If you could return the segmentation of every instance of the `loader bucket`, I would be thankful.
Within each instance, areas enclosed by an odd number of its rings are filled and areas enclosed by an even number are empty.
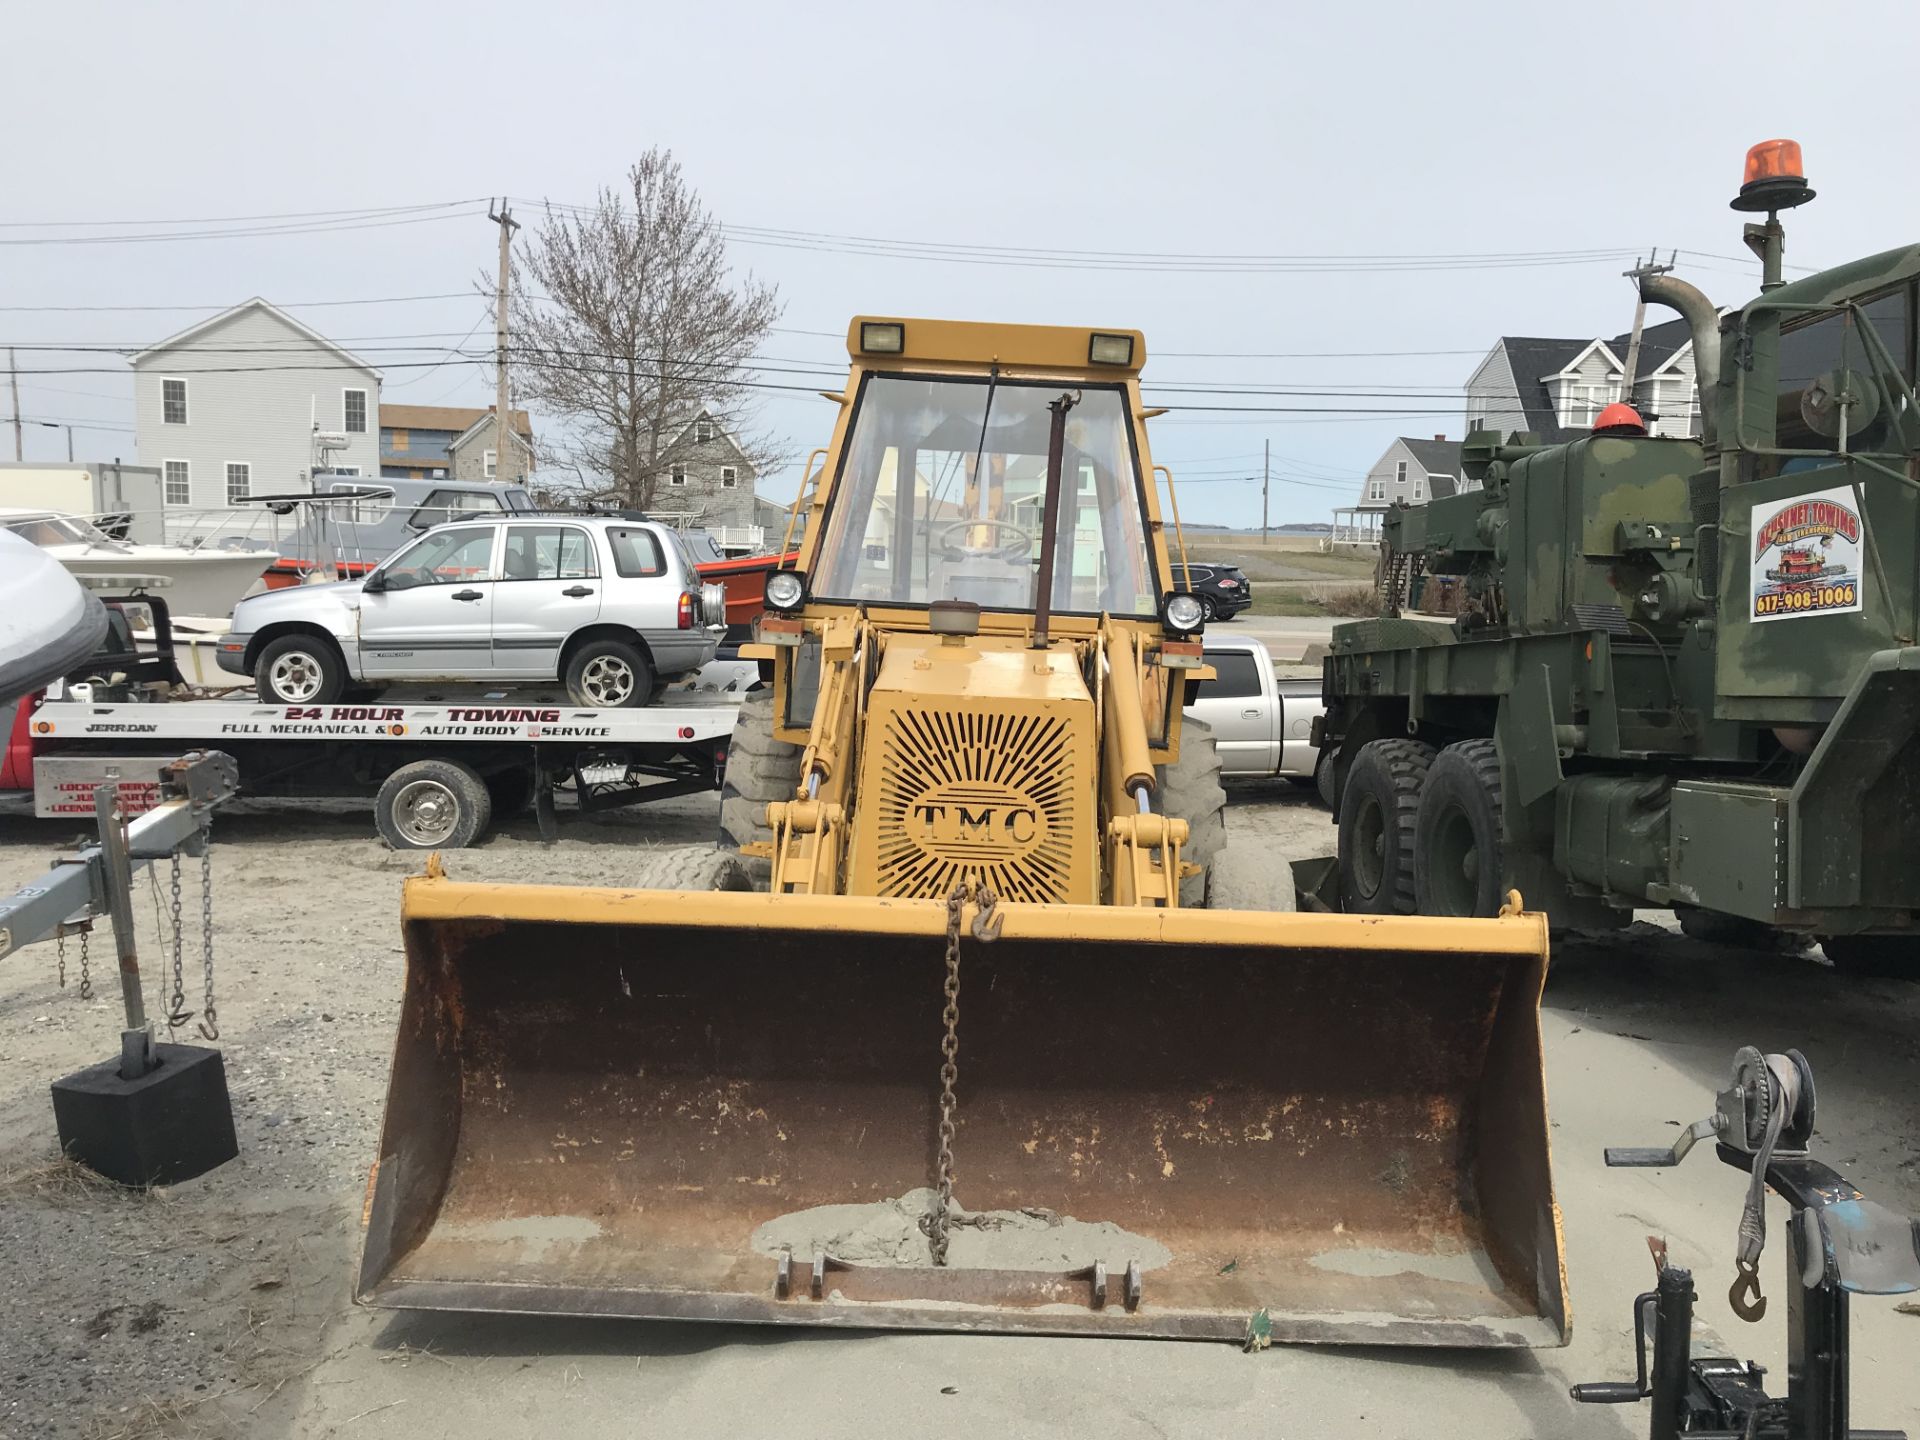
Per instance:
[[[998,940],[961,939],[954,1222],[948,1266],[933,1267],[921,1221],[936,1186],[946,912],[940,902],[462,884],[431,877],[408,882],[404,910],[408,976],[356,1295],[374,1306],[873,1327],[1240,1339],[1263,1310],[1274,1340],[1440,1346],[1547,1346],[1566,1342],[1567,1316],[1560,1228],[1551,1185],[1538,1009],[1547,955],[1542,917],[1466,920],[1006,904]]]

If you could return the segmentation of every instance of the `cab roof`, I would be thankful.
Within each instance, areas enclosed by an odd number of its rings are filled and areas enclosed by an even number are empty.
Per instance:
[[[1048,326],[857,315],[850,323],[847,339],[849,355],[858,363],[882,366],[889,362],[947,362],[985,367],[994,364],[1013,369],[1052,369],[1121,376],[1137,375],[1146,362],[1144,335],[1135,329]],[[871,327],[901,327],[901,340],[897,348],[878,349],[862,344]],[[1127,341],[1127,362],[1094,361],[1095,336],[1110,341]]]

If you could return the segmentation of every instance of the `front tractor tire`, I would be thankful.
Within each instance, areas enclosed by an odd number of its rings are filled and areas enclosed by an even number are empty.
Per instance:
[[[773,834],[764,817],[768,803],[794,799],[799,782],[802,748],[773,738],[773,690],[768,688],[749,692],[740,705],[729,747],[722,788],[720,846],[733,850],[750,843],[770,842]],[[764,888],[770,879],[771,863],[760,858],[743,861],[759,888]]]
[[[1338,858],[1343,906],[1349,913],[1412,914],[1417,909],[1414,870],[1416,818],[1422,790],[1434,757],[1434,747],[1413,739],[1384,739],[1365,744],[1354,757],[1341,792],[1338,826]]]
[[[1201,872],[1180,881],[1180,905],[1184,908],[1205,909],[1210,900],[1214,864],[1226,845],[1225,793],[1221,783],[1221,767],[1212,726],[1189,717],[1182,720],[1179,758],[1173,765],[1158,767],[1158,809],[1166,816],[1186,819],[1190,832],[1182,857],[1201,866]]]
[[[293,633],[273,639],[263,647],[255,664],[255,690],[262,703],[283,706],[299,706],[331,703],[341,698],[347,682],[345,661],[336,645],[329,639],[309,633]]]
[[[1415,820],[1414,885],[1417,912],[1421,915],[1490,918],[1498,915],[1505,896],[1503,797],[1499,755],[1493,739],[1479,738],[1457,743],[1440,752],[1427,773]]]

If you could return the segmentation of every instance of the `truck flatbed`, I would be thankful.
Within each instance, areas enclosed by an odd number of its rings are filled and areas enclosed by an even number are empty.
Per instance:
[[[541,692],[396,693],[375,700],[302,706],[264,704],[253,694],[106,703],[68,697],[45,699],[18,717],[13,748],[25,748],[33,793],[36,816],[92,814],[94,787],[114,782],[134,814],[159,796],[159,767],[186,749],[221,750],[236,759],[244,796],[372,798],[377,830],[395,848],[458,848],[481,838],[491,823],[532,807],[548,839],[557,829],[556,791],[570,789],[576,810],[590,812],[720,788],[740,697],[757,681],[757,667],[715,663],[692,685],[669,693],[664,704],[632,709],[586,708]]]

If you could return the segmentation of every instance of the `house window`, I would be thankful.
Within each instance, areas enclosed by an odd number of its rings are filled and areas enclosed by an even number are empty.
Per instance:
[[[1406,462],[1396,462],[1395,477],[1396,486],[1404,486],[1407,480],[1407,473],[1408,467]]]
[[[344,430],[349,433],[366,433],[368,427],[367,404],[367,391],[363,389],[345,389],[343,394]]]
[[[170,505],[187,505],[191,503],[190,463],[184,460],[163,460],[164,492],[165,502]]]
[[[1609,384],[1576,384],[1566,386],[1567,403],[1564,408],[1563,424],[1569,428],[1591,428],[1598,412],[1616,399],[1617,386]]]
[[[1417,477],[1413,482],[1412,500],[1422,502],[1425,498],[1425,481]]]
[[[1386,497],[1386,482],[1382,479],[1377,479],[1370,480],[1369,499],[1373,501],[1383,501]]]
[[[408,452],[410,441],[410,431],[402,428],[396,428],[389,431],[390,439],[386,448],[394,452]]]
[[[337,476],[356,477],[361,476],[361,469],[357,466],[334,466],[330,473]]]
[[[250,475],[251,467],[249,462],[228,462],[225,468],[227,501],[229,505],[236,505],[244,501],[250,493]]]
[[[483,477],[490,480],[497,478],[497,451],[493,449],[484,449],[483,454]]]
[[[681,465],[676,465],[671,468],[669,479],[669,485],[677,487],[684,487],[687,483],[687,472],[685,467]]]
[[[188,424],[187,383],[185,379],[162,379],[163,423],[183,425]]]
[[[697,443],[709,443],[713,437],[713,427],[710,421],[703,419],[696,421],[694,429],[695,433],[695,439]]]
[[[723,466],[720,471],[721,479],[721,489],[737,489],[737,468],[730,466]]]

